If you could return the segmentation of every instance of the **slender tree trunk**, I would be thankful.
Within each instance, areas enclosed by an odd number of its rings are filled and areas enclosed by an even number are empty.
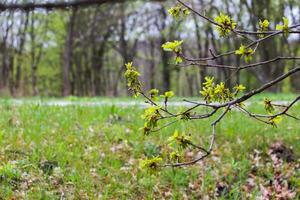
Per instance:
[[[21,70],[22,62],[21,58],[25,44],[26,37],[26,33],[28,25],[29,19],[29,12],[26,12],[25,20],[24,25],[22,32],[20,28],[20,44],[19,49],[17,53],[17,65],[16,69],[15,82],[14,89],[16,92],[19,88],[21,79]]]
[[[153,88],[151,89],[155,88],[155,41],[152,39],[150,42],[150,53],[151,57],[150,66],[150,76],[149,74],[150,82],[150,88]]]
[[[9,57],[9,49],[8,42],[7,42],[10,30],[12,28],[13,24],[13,22],[12,21],[9,25],[9,19],[8,21],[7,19],[5,31],[3,34],[4,35],[2,39],[3,42],[1,43],[2,59],[2,69],[0,73],[0,89],[6,87],[8,83],[9,63],[10,62]],[[11,13],[8,17],[8,20],[11,16],[12,19],[13,17]]]
[[[203,57],[203,53],[201,45],[201,37],[200,28],[198,23],[198,19],[196,15],[194,13],[193,16],[193,20],[195,28],[196,39],[197,47],[198,54],[196,54],[200,57]],[[207,67],[201,67],[199,71],[200,71],[200,84],[203,84],[205,82],[206,68]],[[208,51],[209,43],[208,37],[206,37],[205,44],[205,51]],[[206,30],[206,36],[208,36],[208,32]],[[202,7],[203,2],[201,1],[200,2]],[[207,53],[206,54],[207,56]]]
[[[73,42],[74,30],[74,26],[76,15],[76,9],[72,9],[72,12],[69,19],[67,35],[65,43],[64,56],[63,55],[64,60],[63,69],[63,96],[67,96],[70,95],[71,89],[70,77],[70,72],[72,61],[72,50]]]
[[[31,83],[33,96],[35,96],[37,95],[36,80],[37,79],[36,76],[37,67],[36,62],[36,47],[35,42],[36,42],[34,26],[34,12],[32,12],[31,17],[30,37],[31,39]]]
[[[162,76],[163,86],[163,90],[166,91],[170,90],[170,84],[171,86],[170,79],[170,71],[168,61],[169,63],[169,58],[168,53],[161,48],[160,49],[162,65]],[[160,32],[161,32],[160,39],[160,46],[167,42],[166,34],[165,34],[163,30],[164,30],[166,25],[165,22],[167,16],[166,12],[164,8],[161,8],[161,11],[163,23]]]
[[[169,57],[167,53],[161,48],[161,57],[163,70],[162,68],[162,73],[163,79],[162,77],[163,83],[163,90],[166,91],[170,90],[170,72],[168,63]],[[163,36],[162,36],[160,41],[160,45],[161,45],[167,42],[166,38]]]
[[[38,45],[36,43],[36,39],[34,23],[35,18],[34,17],[34,12],[32,12],[31,21],[31,28],[30,32],[31,42],[31,80],[32,90],[33,96],[34,96],[38,95],[37,80],[37,72],[38,66],[40,62],[43,52],[43,41],[46,37],[48,26],[48,20],[46,20],[44,34],[43,32],[44,35],[40,38],[42,38]]]

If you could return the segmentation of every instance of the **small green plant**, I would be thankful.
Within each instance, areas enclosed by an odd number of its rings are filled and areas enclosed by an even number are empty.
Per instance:
[[[21,174],[20,173],[16,167],[10,164],[6,164],[1,166],[0,167],[0,182],[3,181],[10,183],[12,183],[16,181],[20,180],[21,176]]]

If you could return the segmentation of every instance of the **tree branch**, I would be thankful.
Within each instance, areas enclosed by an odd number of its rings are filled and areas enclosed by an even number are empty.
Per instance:
[[[125,0],[73,0],[68,2],[62,1],[53,2],[39,3],[21,3],[23,4],[12,3],[8,4],[0,3],[0,11],[15,11],[19,10],[20,11],[28,11],[37,9],[48,10],[52,10],[57,9],[64,10],[72,8],[81,7],[87,7],[96,5],[100,5],[106,3],[122,3],[127,1]],[[151,1],[165,1],[163,0],[148,0]]]
[[[278,56],[269,60],[259,62],[245,65],[237,66],[229,65],[225,65],[213,64],[197,62],[191,62],[184,65],[178,65],[181,67],[197,66],[201,67],[218,68],[224,68],[234,70],[240,70],[255,67],[267,64],[281,60],[300,60],[300,57],[292,57]]]

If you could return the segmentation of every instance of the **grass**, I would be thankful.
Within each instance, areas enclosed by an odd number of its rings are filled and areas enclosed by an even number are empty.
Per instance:
[[[121,102],[129,102],[136,101],[140,102],[145,100],[141,97],[134,98],[132,97],[125,97],[127,96],[115,98],[111,97],[82,97],[70,96],[68,97],[57,98],[55,97],[32,97],[18,98],[17,100],[20,100],[26,103],[37,102],[45,102],[58,101],[75,102],[79,102],[77,103],[84,102],[82,103],[91,102],[109,102],[111,103],[123,101]],[[264,94],[259,94],[251,98],[252,101],[260,101],[264,99],[266,97],[272,100],[287,101],[291,100],[297,96],[297,94],[293,93],[282,93],[278,94],[272,93],[262,93]],[[173,97],[174,101],[181,101],[184,99],[188,99],[197,101],[198,100],[202,100],[200,96],[198,97]],[[0,103],[6,103],[17,99],[13,99],[9,97],[5,98],[1,98]]]
[[[300,198],[300,175],[298,162],[300,151],[300,129],[299,122],[289,118],[284,118],[278,128],[270,127],[252,120],[238,112],[234,111],[224,119],[218,128],[218,134],[215,148],[213,154],[205,160],[196,165],[184,168],[166,168],[153,173],[139,169],[139,159],[148,156],[164,155],[168,148],[165,142],[175,129],[189,133],[198,144],[208,145],[208,137],[211,131],[208,120],[198,121],[181,122],[149,136],[144,136],[139,129],[143,125],[143,121],[140,117],[143,111],[137,107],[118,108],[114,106],[102,107],[82,107],[78,105],[63,107],[56,106],[22,105],[14,105],[9,101],[2,101],[0,105],[0,199],[58,199],[62,198],[71,199],[181,199],[185,198],[192,199],[214,198],[225,199],[244,199],[248,195],[250,199],[255,199],[264,194],[265,190],[276,193],[276,188],[273,183],[277,181],[279,173],[287,186],[282,186],[281,190],[293,193],[295,199]],[[292,154],[294,161],[290,162],[282,158],[279,166],[270,153],[270,145],[281,140],[284,146],[293,148]],[[250,108],[254,111],[262,111],[262,104],[253,104]],[[295,114],[300,112],[299,103],[290,113]],[[185,158],[189,159],[195,152],[188,151]]]

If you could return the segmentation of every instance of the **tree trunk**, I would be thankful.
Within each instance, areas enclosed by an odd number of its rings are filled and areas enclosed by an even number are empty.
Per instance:
[[[68,26],[67,37],[65,42],[64,57],[63,55],[64,60],[63,69],[63,96],[67,96],[70,95],[71,90],[70,79],[69,75],[71,67],[72,61],[72,50],[73,42],[74,30],[74,26],[76,15],[76,9],[72,9],[72,12],[70,16]]]
[[[15,77],[14,90],[17,91],[19,89],[21,76],[21,68],[22,62],[21,58],[24,47],[25,46],[26,34],[27,29],[29,20],[29,12],[27,12],[25,18],[24,27],[22,32],[20,28],[20,42],[19,49],[17,55],[17,62],[16,73]]]

